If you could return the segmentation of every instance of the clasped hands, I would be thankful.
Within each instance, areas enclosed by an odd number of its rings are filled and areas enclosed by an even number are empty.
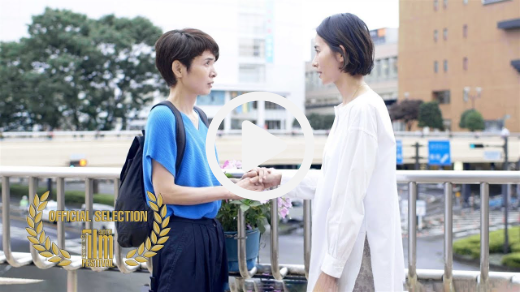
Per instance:
[[[281,179],[281,173],[273,168],[268,169],[261,167],[257,167],[245,173],[242,177],[236,184],[241,187],[248,190],[257,191],[262,191],[269,188],[280,185]]]

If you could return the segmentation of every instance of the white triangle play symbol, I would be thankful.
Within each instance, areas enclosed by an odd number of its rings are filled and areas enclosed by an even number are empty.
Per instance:
[[[287,147],[285,142],[252,123],[248,121],[244,121],[242,124],[242,168],[246,172],[254,168],[284,151]]]

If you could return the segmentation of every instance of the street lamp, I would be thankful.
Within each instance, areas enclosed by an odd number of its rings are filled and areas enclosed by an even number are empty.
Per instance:
[[[480,98],[481,96],[482,88],[480,87],[476,87],[476,94],[474,95],[470,94],[470,87],[464,87],[464,102],[467,102],[470,98],[472,102],[472,109],[476,108],[475,107],[474,104],[476,99]]]

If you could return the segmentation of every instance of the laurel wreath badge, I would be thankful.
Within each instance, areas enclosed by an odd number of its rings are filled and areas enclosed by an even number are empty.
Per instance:
[[[46,258],[49,262],[56,263],[60,266],[66,266],[71,264],[71,257],[69,253],[63,249],[60,249],[55,243],[51,242],[49,237],[48,237],[43,229],[42,214],[42,210],[46,208],[49,191],[46,191],[40,198],[36,193],[33,202],[29,208],[29,213],[27,217],[27,222],[29,226],[25,229],[30,236],[27,237],[32,244],[33,247],[38,251],[40,255]]]
[[[169,236],[166,236],[169,232],[171,228],[167,228],[171,216],[166,217],[167,211],[166,205],[163,202],[162,196],[158,193],[157,198],[152,192],[147,192],[151,209],[154,211],[154,217],[153,228],[149,237],[136,249],[131,250],[127,253],[125,263],[131,266],[136,266],[157,254],[156,252],[160,250],[164,247],[164,243],[168,240]]]
[[[27,237],[39,254],[47,259],[49,262],[56,263],[60,266],[66,266],[72,264],[70,253],[63,249],[60,249],[55,243],[51,242],[43,229],[42,212],[46,208],[49,190],[40,197],[36,193],[33,202],[29,208],[29,213],[27,217],[27,222],[29,226],[25,229],[30,236]],[[166,217],[167,209],[160,194],[156,196],[150,192],[146,192],[150,201],[150,206],[154,213],[154,217],[153,228],[149,237],[137,248],[127,253],[125,263],[131,266],[136,266],[154,256],[164,247],[164,243],[168,240],[169,236],[166,236],[169,232],[171,228],[165,228],[169,225],[170,216]]]

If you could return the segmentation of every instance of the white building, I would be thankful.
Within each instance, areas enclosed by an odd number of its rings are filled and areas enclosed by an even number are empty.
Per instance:
[[[296,0],[265,1],[251,0],[236,0],[216,3],[209,0],[195,0],[181,4],[180,10],[186,9],[192,11],[186,15],[176,14],[176,19],[172,19],[172,27],[164,28],[166,30],[190,27],[198,28],[211,35],[218,43],[221,55],[215,65],[218,74],[212,92],[207,96],[198,96],[197,105],[203,109],[211,120],[225,103],[231,99],[246,92],[263,91],[276,93],[287,98],[298,106],[304,112],[304,65],[301,49],[303,45],[303,29],[301,25],[301,2]],[[248,120],[268,129],[291,129],[293,118],[289,111],[275,104],[259,102],[239,107],[226,117],[220,128],[227,130],[241,128],[242,121]],[[149,109],[144,109],[140,116],[143,120],[132,121],[131,128],[138,129],[143,128]],[[208,9],[218,16],[219,21],[210,23],[200,21]],[[202,11],[201,7],[205,7],[201,16],[194,17],[192,13]],[[165,97],[158,97],[154,99],[155,104]]]

